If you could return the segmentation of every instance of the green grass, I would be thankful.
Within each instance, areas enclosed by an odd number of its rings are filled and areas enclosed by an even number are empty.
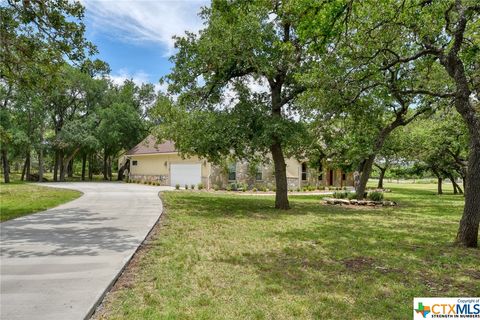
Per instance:
[[[292,209],[286,213],[273,210],[273,197],[255,197],[182,192],[169,192],[162,195],[166,208],[166,216],[160,231],[146,252],[135,265],[126,284],[108,296],[103,313],[96,318],[107,319],[411,319],[413,298],[425,296],[478,296],[480,292],[480,250],[455,247],[453,243],[462,210],[463,197],[450,195],[436,196],[435,185],[388,185],[392,191],[386,198],[400,202],[398,207],[374,209],[370,208],[354,209],[321,205],[319,196],[290,196]]]
[[[0,220],[1,222],[29,214],[48,209],[77,198],[83,193],[74,190],[51,188],[27,183],[15,182],[15,181],[8,184],[0,183]]]

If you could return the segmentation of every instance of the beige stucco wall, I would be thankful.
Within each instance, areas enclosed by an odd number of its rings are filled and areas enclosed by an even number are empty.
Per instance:
[[[301,163],[297,160],[293,158],[290,158],[285,160],[286,165],[287,177],[288,178],[298,178],[300,177],[301,167]]]
[[[162,154],[140,155],[136,155],[130,156],[131,161],[130,168],[130,176],[165,176],[165,184],[170,184],[170,165],[179,163],[190,164],[198,163],[202,164],[201,169],[202,182],[206,185],[208,184],[208,179],[211,169],[211,164],[204,160],[202,160],[195,156],[193,157],[183,159],[180,155],[171,153],[173,154]],[[137,165],[133,166],[133,161],[137,161]]]

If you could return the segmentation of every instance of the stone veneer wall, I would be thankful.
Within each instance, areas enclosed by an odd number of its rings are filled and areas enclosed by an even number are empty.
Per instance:
[[[169,176],[167,175],[147,175],[133,174],[129,174],[129,179],[132,180],[148,181],[152,181],[159,182],[161,186],[168,186],[169,184]]]
[[[218,166],[212,166],[212,172],[210,178],[210,187],[214,188],[215,184],[219,188],[224,189],[229,183],[246,184],[249,189],[263,187],[265,187],[271,190],[275,187],[274,167],[270,164],[265,164],[261,165],[262,175],[262,180],[255,180],[256,177],[251,175],[249,171],[249,164],[245,162],[236,162],[236,181],[228,181],[228,173],[222,168]],[[298,178],[287,178],[288,188],[295,190],[298,188]]]

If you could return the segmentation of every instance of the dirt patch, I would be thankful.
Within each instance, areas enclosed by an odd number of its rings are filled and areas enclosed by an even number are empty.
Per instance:
[[[354,271],[362,271],[364,270],[373,268],[374,264],[374,259],[367,257],[357,257],[353,258],[347,259],[343,261],[347,269]]]
[[[391,273],[395,273],[403,275],[406,275],[406,272],[403,270],[398,268],[386,267],[378,264],[375,259],[368,257],[356,257],[354,258],[347,259],[343,261],[343,262],[347,269],[358,272],[366,270],[370,270],[385,274]]]
[[[166,210],[164,205],[164,210],[162,214],[143,242],[139,247],[126,267],[109,292],[105,296],[102,302],[96,309],[90,320],[101,320],[109,318],[105,305],[114,299],[116,294],[120,291],[124,289],[132,288],[135,282],[136,276],[141,268],[141,263],[144,256],[154,244],[155,240],[158,238],[163,226],[168,224],[168,219],[166,215]]]
[[[472,278],[473,279],[480,280],[480,270],[467,270],[463,273],[468,276]]]

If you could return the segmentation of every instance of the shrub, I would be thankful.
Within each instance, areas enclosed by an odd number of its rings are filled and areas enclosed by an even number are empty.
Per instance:
[[[180,185],[178,184],[176,184],[175,187],[176,190],[179,190],[180,189]]]
[[[271,191],[276,192],[276,188],[274,185],[271,189]]]
[[[245,183],[239,183],[239,184],[235,186],[237,188],[235,189],[243,192],[246,192],[248,189],[248,185]],[[233,187],[232,185],[232,190],[235,190],[234,185]]]
[[[195,185],[193,184],[192,183],[190,187],[193,191],[195,189]]]
[[[213,185],[213,187],[214,191],[218,191],[220,189],[218,185],[214,184],[216,185]]]
[[[368,192],[367,198],[373,201],[382,201],[384,197],[384,196],[382,192],[374,191],[369,193]]]
[[[188,188],[188,184],[185,184],[185,190],[188,190],[189,186]]]
[[[257,192],[257,188],[255,186],[252,190],[253,192]]]
[[[349,197],[349,193],[347,192],[338,192],[338,191],[333,193],[333,197],[339,199],[347,199]]]
[[[228,187],[231,189],[227,191],[237,191],[238,189],[238,187],[236,183],[231,183]]]
[[[197,186],[197,189],[200,190],[204,189],[204,187],[203,183],[199,183]]]
[[[299,188],[298,187],[296,191],[299,192],[302,190]]]
[[[267,190],[266,186],[261,186],[259,189],[260,191],[264,192],[268,191]]]
[[[351,200],[356,199],[356,193],[354,192],[348,194],[348,199]]]
[[[148,185],[149,182],[145,180],[144,182],[143,180],[143,184]]]

